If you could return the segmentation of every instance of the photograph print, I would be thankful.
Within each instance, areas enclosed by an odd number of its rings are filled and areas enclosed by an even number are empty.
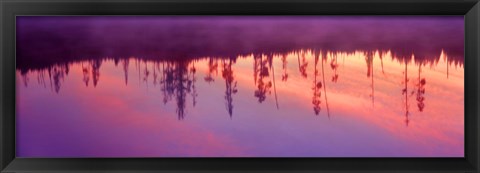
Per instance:
[[[384,158],[413,157],[424,158],[465,157],[464,109],[464,16],[16,16],[16,156],[22,158],[173,158],[211,157],[232,158],[244,157],[315,158]]]

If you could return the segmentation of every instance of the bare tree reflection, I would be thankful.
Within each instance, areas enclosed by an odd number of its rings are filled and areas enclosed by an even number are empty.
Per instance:
[[[214,81],[213,75],[214,71],[216,73],[218,73],[218,65],[217,61],[212,58],[209,58],[208,65],[208,71],[207,76],[203,79],[209,83]]]
[[[171,96],[169,92],[170,91],[172,90],[172,85],[171,87],[172,82],[171,82],[173,78],[170,66],[170,64],[166,63],[162,63],[162,75],[160,81],[161,86],[161,90],[163,94],[163,103],[166,104],[170,99],[171,101]]]
[[[187,72],[187,66],[184,62],[180,62],[174,70],[174,75],[173,73],[174,79],[173,79],[174,84],[173,85],[174,87],[172,92],[174,92],[176,97],[177,109],[178,118],[180,119],[184,119],[186,103],[186,91],[187,87],[185,85],[187,84],[188,80],[184,74],[188,73]]]
[[[403,71],[404,77],[404,81],[403,79],[402,84],[404,84],[404,88],[402,90],[402,95],[404,95],[404,100],[405,118],[405,122],[406,126],[408,126],[410,121],[409,118],[410,113],[409,110],[409,105],[408,101],[409,97],[408,88],[408,84],[409,80],[408,75],[408,63],[405,59],[404,67],[405,66],[404,73]]]
[[[365,58],[367,65],[367,78],[370,78],[371,76],[371,92],[370,96],[372,101],[372,106],[374,106],[374,84],[373,67],[373,58],[374,52],[366,52],[365,54]]]
[[[225,81],[226,90],[225,91],[225,95],[224,97],[226,101],[226,106],[229,116],[232,117],[233,111],[233,99],[232,95],[237,93],[238,92],[237,87],[237,80],[236,82],[234,76],[234,72],[232,69],[232,64],[236,63],[235,62],[235,59],[230,58],[228,61],[228,63],[224,61],[223,62],[222,78],[223,77]]]
[[[254,85],[256,86],[257,84],[258,74],[260,70],[260,66],[262,55],[260,54],[256,54],[252,57],[254,58],[253,61],[254,61],[253,68],[253,73]]]
[[[307,74],[306,70],[308,66],[308,63],[305,57],[305,52],[302,52],[301,54],[302,60],[300,63],[300,53],[298,53],[297,60],[298,60],[299,70],[301,74],[304,78],[307,78]]]
[[[334,73],[332,77],[332,82],[336,83],[338,79],[338,77],[337,68],[339,67],[337,59],[337,54],[334,54],[332,57],[332,59],[330,65],[330,66]]]
[[[25,87],[27,87],[28,86],[29,78],[26,72],[22,73],[21,72],[22,80],[23,82]]]
[[[327,56],[325,51],[322,57],[322,74],[323,82],[324,96],[327,110],[327,114],[330,119],[330,114],[328,102],[327,95],[326,86],[327,88],[325,80],[324,64],[327,60]],[[317,55],[318,57],[318,52]]]
[[[102,62],[100,61],[102,60],[97,59],[95,60],[93,60],[92,67],[92,75],[94,87],[96,87],[98,83],[100,75],[100,67]]]
[[[37,79],[39,84],[44,86],[44,88],[46,88],[45,73],[45,72],[43,69],[42,71],[38,71],[37,74],[38,74]]]
[[[47,69],[49,77],[50,88],[52,91],[52,73],[51,68],[53,67],[48,67]]]
[[[125,85],[129,84],[128,83],[128,65],[130,64],[130,60],[128,57],[126,60],[125,58],[122,62],[122,65],[125,78]]]
[[[194,76],[196,69],[194,68],[188,70],[189,62],[184,60],[180,60],[182,61],[177,61],[173,62],[165,63],[163,70],[164,75],[163,76],[160,83],[163,84],[161,89],[163,93],[164,99],[164,105],[173,98],[175,98],[176,104],[176,112],[179,120],[184,119],[185,115],[187,93],[191,93],[194,86]],[[194,91],[195,98],[196,91]]]
[[[83,79],[81,80],[86,84],[84,85],[88,87],[89,82],[90,78],[90,68],[88,66],[84,66],[82,62],[81,66],[82,66]]]
[[[259,102],[262,103],[266,98],[266,94],[270,94],[271,92],[270,90],[272,86],[272,82],[270,81],[264,81],[265,77],[269,77],[269,71],[267,67],[268,59],[264,59],[263,56],[259,55],[260,56],[254,56],[254,79],[258,79],[257,83],[256,81],[257,89],[254,93],[254,96],[257,97]]]
[[[287,64],[288,63],[287,60],[287,56],[284,54],[282,57],[282,66],[283,72],[282,77],[282,81],[286,82],[288,79]]]
[[[312,100],[313,108],[315,115],[319,115],[321,108],[320,103],[321,105],[321,94],[322,82],[318,81],[317,80],[318,73],[317,66],[319,60],[319,56],[317,55],[315,55],[314,64],[314,80],[312,89],[313,91],[313,95]]]
[[[422,64],[419,64],[418,75],[417,91],[417,95],[416,97],[418,109],[421,113],[422,112],[425,106],[424,99],[425,101],[424,93],[425,95],[425,88],[426,80],[425,78],[421,78],[421,70]]]
[[[386,74],[384,73],[383,58],[383,52],[381,51],[379,51],[379,58],[381,62],[381,66],[382,74]]]
[[[196,99],[198,95],[198,93],[197,93],[195,84],[196,82],[196,73],[195,62],[193,62],[193,64],[191,68],[190,69],[190,73],[189,77],[191,80],[189,82],[189,87],[187,87],[192,89],[190,90],[189,88],[189,92],[191,91],[192,100],[192,104],[195,108],[196,103],[197,103]]]
[[[55,67],[53,69],[53,76],[54,86],[55,92],[59,92],[61,86],[61,82],[63,82],[64,78],[64,74],[65,70],[64,72],[61,68]]]
[[[158,75],[157,71],[159,70],[159,64],[158,62],[154,62],[152,63],[153,75],[153,84],[155,88],[158,83]]]
[[[140,67],[140,61],[139,63],[140,60],[139,59],[135,59],[135,67],[138,72],[138,82],[140,87],[141,82],[141,78]]]
[[[278,99],[277,94],[276,88],[275,77],[275,72],[273,62],[273,54],[269,54],[268,57],[267,56],[269,66],[272,72],[273,84],[275,99],[275,101],[277,109],[279,109]]]
[[[148,68],[147,63],[148,62],[144,61],[144,68],[143,75],[144,75],[143,80],[145,83],[148,91],[148,79],[150,74],[150,70]]]

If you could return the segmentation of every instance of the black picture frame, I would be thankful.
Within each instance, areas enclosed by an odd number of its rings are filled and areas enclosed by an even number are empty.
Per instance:
[[[117,171],[128,172],[258,172],[351,172],[355,171],[363,172],[479,172],[480,167],[479,120],[479,94],[478,89],[480,61],[480,5],[479,0],[296,0],[180,0],[53,0],[0,0],[0,56],[0,82],[0,110],[1,114],[0,125],[0,172],[113,172]],[[465,15],[465,158],[307,158],[163,158],[129,158],[63,159],[15,158],[15,18],[19,15]]]

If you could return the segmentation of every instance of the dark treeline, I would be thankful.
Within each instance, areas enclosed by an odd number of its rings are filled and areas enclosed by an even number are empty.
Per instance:
[[[414,53],[416,61],[437,61],[442,50],[448,54],[454,63],[463,63],[464,38],[463,31],[463,18],[451,17],[371,17],[324,17],[258,17],[254,18],[242,17],[165,17],[161,18],[149,17],[138,18],[132,17],[19,17],[17,21],[17,68],[22,70],[46,68],[54,64],[66,64],[77,61],[93,60],[106,57],[114,57],[119,60],[133,56],[143,59],[152,60],[167,60],[160,57],[189,60],[201,57],[223,57],[227,59],[241,55],[254,54],[283,54],[300,49],[311,49],[336,52],[373,51],[391,51],[394,57],[401,61],[410,60],[410,56]]]

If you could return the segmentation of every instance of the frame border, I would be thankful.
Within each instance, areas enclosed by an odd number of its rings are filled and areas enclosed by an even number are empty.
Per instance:
[[[298,0],[231,0],[227,1],[215,0],[107,0],[100,1],[90,0],[0,0],[0,84],[0,172],[108,172],[112,171],[131,172],[208,172],[212,171],[231,172],[276,172],[281,171],[294,172],[298,171],[307,172],[350,172],[354,171],[423,172],[479,172],[480,162],[479,125],[479,102],[480,94],[478,90],[480,78],[479,72],[480,62],[480,6],[479,0]],[[465,15],[465,154],[465,158],[330,158],[186,158],[107,158],[51,159],[15,158],[15,19],[16,15]]]

